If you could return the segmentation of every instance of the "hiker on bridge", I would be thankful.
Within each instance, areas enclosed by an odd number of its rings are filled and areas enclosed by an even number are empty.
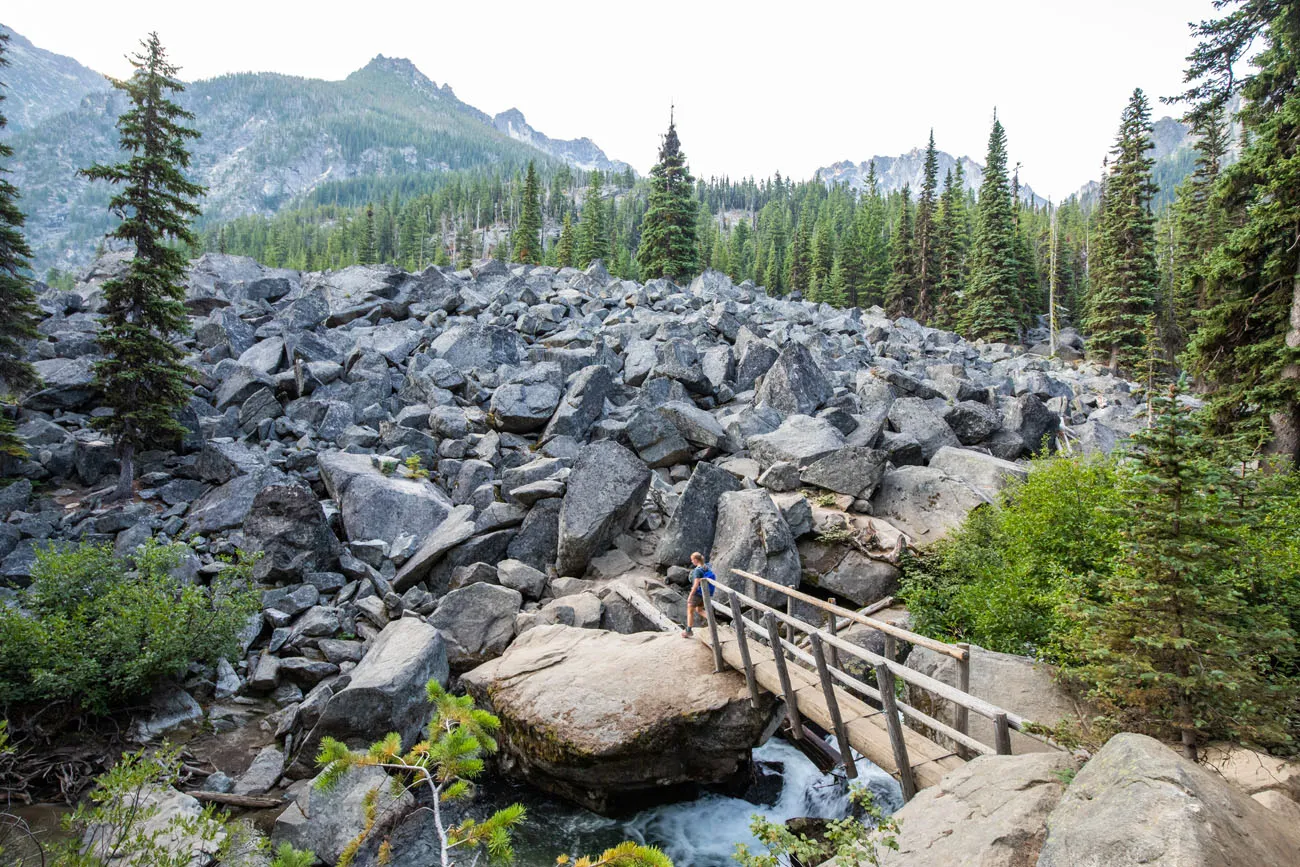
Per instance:
[[[698,609],[702,617],[706,617],[705,610],[704,596],[705,592],[711,597],[715,590],[714,584],[708,582],[716,577],[711,568],[711,564],[706,563],[703,554],[699,552],[693,552],[690,559],[693,565],[690,575],[691,585],[687,603],[686,626],[681,636],[689,639],[693,634],[693,623],[694,613]],[[707,592],[704,588],[707,583]]]

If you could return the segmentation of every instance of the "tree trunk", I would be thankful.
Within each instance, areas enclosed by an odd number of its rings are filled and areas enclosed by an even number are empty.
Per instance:
[[[1184,757],[1195,763],[1198,759],[1198,755],[1192,709],[1190,703],[1185,698],[1179,701],[1179,726],[1181,730],[1181,744]]]
[[[111,498],[113,500],[128,500],[133,497],[134,463],[134,446],[129,443],[124,443],[119,450],[119,457],[121,469],[117,485]]]
[[[1295,467],[1300,467],[1300,401],[1291,400],[1281,409],[1271,414],[1269,422],[1274,436],[1268,451],[1290,457]],[[1300,350],[1300,272],[1293,278],[1293,295],[1285,344],[1290,350]],[[1300,380],[1300,363],[1293,363],[1285,366],[1281,374],[1282,380]]]

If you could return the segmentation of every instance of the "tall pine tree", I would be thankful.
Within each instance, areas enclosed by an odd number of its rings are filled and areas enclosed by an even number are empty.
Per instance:
[[[976,220],[970,260],[970,273],[958,323],[967,338],[1006,342],[1015,340],[1017,334],[1015,311],[1018,273],[1015,252],[1014,219],[1007,169],[1006,133],[995,113],[989,140],[986,167],[976,210]]]
[[[934,323],[939,328],[953,328],[956,324],[957,308],[966,284],[966,262],[969,245],[969,232],[963,169],[959,161],[954,169],[947,173],[940,202],[935,237],[939,263],[939,271],[936,283]]]
[[[605,260],[609,258],[608,231],[604,203],[602,197],[602,176],[599,170],[593,170],[590,174],[588,187],[584,197],[578,231],[578,238],[576,250],[576,266],[584,269],[595,259]]]
[[[670,113],[670,124],[659,151],[659,160],[652,169],[649,181],[650,190],[637,253],[637,262],[643,278],[665,277],[675,281],[683,281],[697,272],[696,249],[696,208],[693,197],[693,179],[686,167],[686,157],[682,151],[675,127],[675,122]]]
[[[1300,3],[1295,0],[1230,0],[1215,7],[1226,11],[1221,18],[1203,23],[1196,30],[1201,42],[1190,58],[1187,80],[1193,84],[1184,96],[1201,115],[1222,111],[1237,87],[1243,100],[1240,118],[1247,141],[1239,161],[1221,172],[1210,200],[1232,228],[1206,261],[1206,305],[1188,354],[1194,371],[1213,389],[1208,403],[1217,430],[1245,435],[1300,463],[1300,244],[1300,78]],[[1255,70],[1239,78],[1241,60],[1261,47],[1251,58]]]
[[[534,163],[531,159],[526,171],[520,217],[513,233],[512,242],[515,262],[530,264],[540,264],[542,260],[542,246],[541,237],[542,223],[539,185]]]
[[[182,349],[176,345],[175,336],[189,330],[183,299],[187,253],[168,241],[197,245],[190,223],[201,211],[193,201],[206,190],[184,177],[191,160],[187,142],[200,134],[183,123],[194,118],[167,97],[184,89],[155,32],[142,43],[144,51],[128,58],[135,70],[130,79],[113,81],[113,87],[126,92],[131,107],[117,120],[121,149],[131,155],[124,163],[94,166],[84,170],[86,177],[122,186],[110,199],[109,208],[122,222],[108,236],[131,244],[135,252],[124,273],[103,283],[104,301],[99,342],[106,358],[94,366],[96,383],[112,415],[93,421],[113,437],[122,469],[114,496],[127,499],[132,493],[135,451],[177,439],[185,431],[173,416],[190,398]]]
[[[1143,91],[1136,89],[1123,113],[1101,207],[1088,319],[1089,350],[1114,372],[1135,370],[1145,357],[1147,323],[1155,312],[1159,278],[1155,256],[1154,221],[1150,203],[1156,190],[1152,177],[1150,108]]]
[[[914,227],[909,185],[904,185],[901,193],[899,211],[891,237],[890,276],[884,292],[884,306],[887,314],[891,317],[913,316],[917,303],[917,287],[916,260],[914,248]]]
[[[561,230],[555,251],[556,263],[560,268],[572,266],[575,260],[575,244],[574,231],[569,214],[565,213]]]
[[[931,130],[925,156],[923,182],[921,192],[917,202],[914,235],[914,245],[916,285],[916,304],[913,316],[922,323],[929,323],[934,313],[940,268],[936,221],[938,163],[933,131]]]
[[[1194,761],[1207,732],[1225,732],[1250,742],[1285,737],[1286,706],[1295,700],[1294,692],[1265,676],[1271,652],[1294,643],[1284,612],[1275,604],[1253,604],[1247,595],[1250,579],[1239,524],[1252,513],[1238,501],[1245,490],[1233,466],[1217,459],[1189,408],[1179,403],[1176,385],[1166,395],[1154,395],[1152,425],[1134,436],[1118,477],[1124,519],[1118,564],[1076,608],[1082,630],[1080,646],[1087,663],[1079,671],[1093,686],[1093,697],[1123,727],[1178,737],[1186,757]]]
[[[880,192],[874,162],[869,163],[868,176],[859,209],[861,216],[856,232],[863,257],[863,276],[860,287],[855,294],[855,303],[859,306],[883,305],[885,289],[890,277],[890,248],[887,233],[887,221],[886,204]]]
[[[17,204],[18,192],[6,177],[10,170],[0,163],[0,454],[18,457],[27,454],[22,441],[17,435],[8,402],[38,383],[34,368],[25,361],[23,342],[36,337],[39,312],[27,274],[31,254],[23,233],[24,217]],[[7,65],[8,34],[0,32],[0,69]],[[13,155],[12,149],[0,139],[0,160],[8,161]],[[0,102],[0,132],[8,123]],[[0,84],[0,101],[4,99],[3,84]]]

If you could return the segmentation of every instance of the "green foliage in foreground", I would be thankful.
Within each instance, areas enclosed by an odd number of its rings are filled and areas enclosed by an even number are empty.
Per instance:
[[[1056,458],[1035,463],[1028,481],[1004,492],[996,508],[976,510],[953,536],[906,562],[903,593],[920,632],[944,638],[969,641],[993,650],[1039,656],[1061,665],[1066,676],[1082,684],[1103,714],[1100,727],[1141,731],[1181,739],[1189,757],[1206,739],[1231,738],[1277,750],[1291,750],[1300,732],[1296,711],[1300,688],[1295,639],[1300,627],[1300,477],[1271,466],[1231,459],[1201,438],[1194,419],[1173,396],[1155,399],[1156,418],[1150,431],[1135,436],[1128,453],[1110,459]]]
[[[0,606],[0,703],[69,702],[93,713],[104,713],[148,694],[160,679],[181,674],[193,662],[211,664],[238,651],[237,636],[260,603],[250,582],[251,562],[232,564],[207,586],[187,585],[174,576],[188,548],[179,544],[163,545],[150,541],[128,558],[116,557],[110,544],[48,549],[38,552],[31,585],[22,595],[22,609]]]
[[[215,864],[268,863],[270,867],[306,867],[315,861],[315,854],[283,844],[272,855],[268,840],[245,823],[234,821],[211,805],[197,812],[176,814],[165,822],[157,821],[161,811],[158,796],[176,784],[181,766],[178,748],[166,746],[150,755],[143,751],[127,754],[109,771],[97,778],[95,791],[63,821],[66,837],[46,854],[46,863],[54,867],[106,867],[111,864],[129,867],[192,867],[199,852],[207,855]]]
[[[821,835],[813,836],[793,831],[784,823],[774,822],[756,813],[752,818],[751,831],[764,847],[765,852],[752,852],[743,844],[737,846],[734,858],[743,867],[778,867],[785,864],[821,864],[833,859],[840,865],[879,865],[880,848],[897,850],[898,821],[882,812],[869,789],[855,784],[848,795],[857,815],[827,822]]]

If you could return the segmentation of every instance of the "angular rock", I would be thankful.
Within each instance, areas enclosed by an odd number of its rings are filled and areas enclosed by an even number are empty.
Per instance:
[[[753,573],[779,584],[793,588],[798,586],[801,573],[800,559],[794,537],[781,512],[766,490],[759,489],[723,493],[718,500],[717,522],[711,556],[711,564],[716,575],[725,583],[742,580],[732,576],[731,569],[738,569]],[[777,592],[756,586],[751,594],[763,602],[773,600]]]
[[[921,446],[923,458],[928,462],[942,446],[957,446],[961,444],[953,429],[922,400],[914,397],[904,397],[894,401],[890,409],[888,418],[895,431],[913,435]]]
[[[379,767],[357,767],[349,770],[338,783],[327,790],[322,790],[313,783],[302,790],[298,797],[276,820],[271,836],[272,844],[287,842],[299,849],[310,850],[327,865],[336,864],[348,846],[367,826],[367,809],[365,805],[372,791],[378,790],[373,813],[380,819],[376,829],[380,835],[414,807],[414,796],[406,791],[399,797],[393,797],[389,775]]]
[[[713,546],[719,499],[724,493],[740,490],[742,486],[732,474],[711,463],[703,461],[697,464],[660,539],[656,552],[656,561],[662,565],[687,565],[692,552],[703,552],[707,559]]]
[[[756,395],[757,403],[770,406],[786,414],[810,415],[832,398],[833,388],[805,345],[795,342],[791,342],[786,345],[765,375]]]
[[[926,545],[943,537],[962,524],[970,511],[986,502],[981,493],[967,483],[932,467],[906,466],[887,472],[871,501],[873,514],[884,518],[908,534],[917,545]]]
[[[943,414],[943,419],[954,432],[962,445],[971,445],[984,440],[1001,427],[1002,421],[1000,414],[994,409],[986,404],[970,400],[962,400],[951,407]]]
[[[986,496],[992,502],[1001,490],[1018,481],[1023,482],[1028,476],[1028,468],[981,452],[944,446],[931,460],[929,466],[968,483]]]
[[[762,468],[766,468],[779,461],[788,462],[802,467],[843,447],[845,437],[826,420],[804,415],[791,415],[773,432],[749,437],[745,444]]]
[[[299,578],[307,572],[328,570],[335,565],[341,548],[328,523],[323,509],[310,487],[302,483],[268,485],[257,493],[243,528],[246,535],[257,544],[264,555],[255,568],[259,576],[267,580],[281,581]]]
[[[625,530],[641,506],[650,483],[650,471],[640,459],[612,441],[600,441],[584,449],[569,477],[559,516],[559,532],[556,567],[560,573],[580,577],[592,557],[596,556],[620,533]]]
[[[609,372],[603,365],[593,365],[583,369],[577,373],[542,435],[543,441],[559,436],[570,436],[581,441],[585,439],[592,425],[603,414],[605,401],[613,389],[613,382]]]
[[[448,663],[453,671],[462,671],[499,656],[515,636],[515,618],[522,606],[522,596],[519,591],[506,587],[485,583],[476,583],[447,594],[429,618],[429,623],[437,629],[446,643]]]
[[[803,469],[799,477],[801,482],[857,498],[869,499],[883,478],[888,460],[888,454],[882,450],[865,447],[847,446],[816,460]]]
[[[453,507],[443,492],[428,481],[384,475],[372,465],[369,456],[335,452],[327,452],[318,456],[321,476],[331,496],[339,503],[344,531],[351,540],[381,539],[391,545],[403,534],[423,540],[445,520]]]

